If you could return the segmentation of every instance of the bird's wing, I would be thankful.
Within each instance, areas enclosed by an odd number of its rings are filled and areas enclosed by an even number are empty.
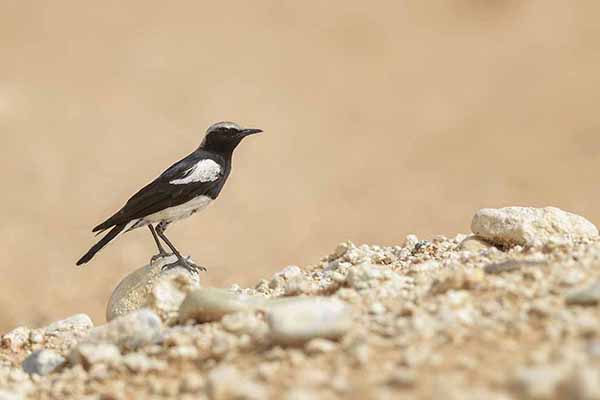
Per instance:
[[[205,158],[193,152],[191,155],[172,165],[157,178],[132,196],[127,202],[124,207],[106,221],[94,228],[93,232],[102,231],[114,226],[147,216],[170,207],[182,204],[200,195],[207,195],[215,198],[225,179],[225,169],[221,161],[210,158]]]

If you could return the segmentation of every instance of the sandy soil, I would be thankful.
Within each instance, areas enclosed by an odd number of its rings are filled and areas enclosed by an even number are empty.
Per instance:
[[[121,351],[113,345],[108,356],[104,344],[92,344],[84,351],[81,344],[72,345],[87,332],[47,328],[30,332],[20,346],[3,338],[0,350],[0,387],[18,395],[14,399],[99,399],[162,398],[223,400],[234,399],[256,400],[271,399],[447,399],[600,400],[600,350],[598,310],[600,306],[600,243],[596,237],[563,244],[547,244],[537,247],[497,248],[482,242],[464,242],[464,234],[451,238],[440,236],[431,241],[408,237],[403,246],[357,246],[345,242],[314,266],[303,270],[290,268],[243,291],[248,294],[271,297],[288,296],[286,301],[313,300],[319,296],[326,301],[343,301],[351,308],[352,322],[338,341],[323,338],[336,318],[324,319],[312,330],[310,341],[293,345],[280,343],[272,310],[232,312],[218,321],[199,324],[191,321],[162,329],[159,342]],[[26,375],[19,362],[33,351],[44,348],[71,360],[48,376]],[[293,315],[304,322],[286,332],[304,331],[313,319],[300,312]],[[313,312],[323,313],[325,308],[317,307]],[[111,328],[118,319],[101,329]]]

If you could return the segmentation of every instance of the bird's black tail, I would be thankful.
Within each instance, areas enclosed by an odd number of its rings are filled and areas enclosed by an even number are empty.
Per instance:
[[[98,251],[99,251],[118,235],[118,234],[122,232],[126,226],[126,224],[117,225],[97,243],[83,256],[77,261],[76,265],[81,265],[86,263],[90,261]]]

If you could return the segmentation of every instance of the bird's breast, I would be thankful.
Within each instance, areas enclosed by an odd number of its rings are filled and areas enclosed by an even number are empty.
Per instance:
[[[144,220],[149,223],[154,223],[162,221],[166,221],[171,222],[188,217],[194,213],[207,207],[212,202],[212,198],[208,196],[198,196],[187,202],[176,206],[170,207],[145,217]]]

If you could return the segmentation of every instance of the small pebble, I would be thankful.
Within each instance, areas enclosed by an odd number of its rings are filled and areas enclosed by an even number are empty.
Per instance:
[[[121,354],[118,347],[116,345],[108,343],[81,343],[72,350],[69,356],[69,359],[72,364],[81,365],[88,370],[92,365],[99,364],[117,365],[121,360]]]
[[[600,303],[600,282],[597,282],[583,289],[577,289],[571,292],[566,296],[565,300],[568,305],[594,306]]]

